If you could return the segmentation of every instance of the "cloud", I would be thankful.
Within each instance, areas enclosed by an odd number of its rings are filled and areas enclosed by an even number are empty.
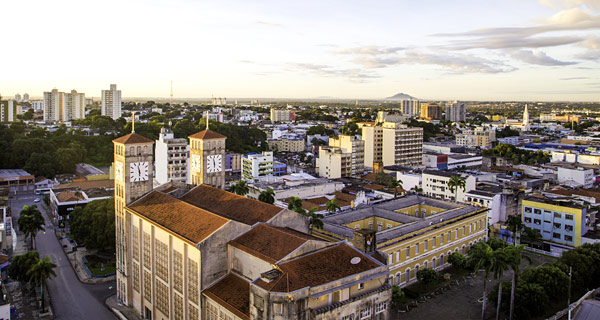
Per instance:
[[[337,68],[330,66],[318,64],[306,63],[289,63],[288,65],[294,70],[312,73],[320,76],[331,77],[342,77],[354,82],[365,82],[371,79],[378,78],[381,76],[371,73],[365,72],[362,70],[355,68],[353,69]]]
[[[586,11],[578,7],[574,7],[566,10],[560,11],[555,14],[546,21],[550,24],[565,25],[571,25],[578,24],[582,22],[593,22],[598,20],[598,17],[594,16],[590,14]]]
[[[266,26],[270,27],[279,28],[283,27],[283,25],[282,24],[266,22],[264,21],[253,21],[252,23],[254,24]]]
[[[570,80],[580,80],[591,79],[588,77],[569,77],[565,78],[560,78],[559,80],[567,81]]]
[[[550,66],[561,66],[577,64],[577,62],[572,62],[560,61],[553,58],[549,56],[545,53],[541,51],[537,50],[519,50],[517,51],[513,51],[511,54],[512,57],[527,63],[539,65]]]
[[[401,62],[405,64],[413,64],[436,65],[452,70],[455,74],[468,73],[496,73],[511,72],[517,69],[503,63],[482,58],[471,55],[457,54],[441,54],[411,51],[412,52],[407,52]]]
[[[471,40],[458,40],[454,41],[450,44],[442,47],[452,50],[464,50],[480,48],[487,49],[499,49],[522,48],[535,48],[550,47],[576,43],[582,41],[584,38],[577,36],[547,37],[530,38],[513,36],[494,36],[490,37],[483,37]]]
[[[600,10],[600,0],[538,0],[538,3],[554,10],[561,8],[570,8],[574,7],[583,6],[596,10]]]
[[[598,37],[591,36],[581,42],[581,45],[590,49],[594,49],[595,50],[600,49],[600,38]]]
[[[580,59],[586,60],[590,60],[594,61],[596,60],[600,60],[600,50],[595,51],[591,50],[587,50],[589,51],[575,55],[575,58]]]
[[[406,48],[400,47],[393,47],[371,46],[359,46],[361,47],[346,48],[335,51],[335,53],[340,54],[364,55],[380,55],[393,54]]]

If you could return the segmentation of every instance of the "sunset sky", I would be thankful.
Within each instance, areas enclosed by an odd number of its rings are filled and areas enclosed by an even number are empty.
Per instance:
[[[355,99],[378,99],[402,92],[424,99],[492,100],[549,100],[600,101],[600,0],[586,0],[356,1],[245,1],[139,0],[70,1],[21,0],[3,2],[0,95],[7,96],[26,92],[37,97],[54,88],[64,91],[77,90],[95,98],[112,83],[116,83],[126,97],[168,97],[172,79],[176,98],[228,97],[269,98],[306,98],[329,97]]]

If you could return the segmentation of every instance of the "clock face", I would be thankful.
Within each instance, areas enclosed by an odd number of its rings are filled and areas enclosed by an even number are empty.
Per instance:
[[[130,182],[147,181],[148,179],[148,175],[149,167],[148,162],[134,162],[130,164]]]
[[[222,170],[222,156],[220,155],[209,155],[211,156],[207,156],[207,168],[206,168],[208,173],[219,172]]]
[[[191,167],[192,171],[199,172],[201,171],[201,159],[200,155],[194,154],[192,154],[191,157]]]
[[[124,176],[124,166],[123,162],[117,161],[115,164],[115,176],[116,180],[122,181]]]

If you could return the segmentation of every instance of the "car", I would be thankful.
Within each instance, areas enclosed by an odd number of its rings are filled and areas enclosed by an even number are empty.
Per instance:
[[[40,202],[40,198],[36,198],[34,201],[34,203],[36,203]]]

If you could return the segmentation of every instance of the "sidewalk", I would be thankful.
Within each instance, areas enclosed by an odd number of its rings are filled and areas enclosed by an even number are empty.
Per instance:
[[[80,282],[90,284],[94,284],[108,282],[115,280],[116,276],[114,275],[106,277],[93,277],[89,275],[84,266],[83,261],[83,257],[92,253],[83,247],[78,247],[76,250],[78,251],[73,251],[74,245],[67,240],[64,236],[64,233],[55,229],[55,234],[65,254],[74,270]]]
[[[116,293],[105,300],[105,304],[119,319],[124,320],[142,320],[142,319],[133,308],[126,307],[118,301]]]

